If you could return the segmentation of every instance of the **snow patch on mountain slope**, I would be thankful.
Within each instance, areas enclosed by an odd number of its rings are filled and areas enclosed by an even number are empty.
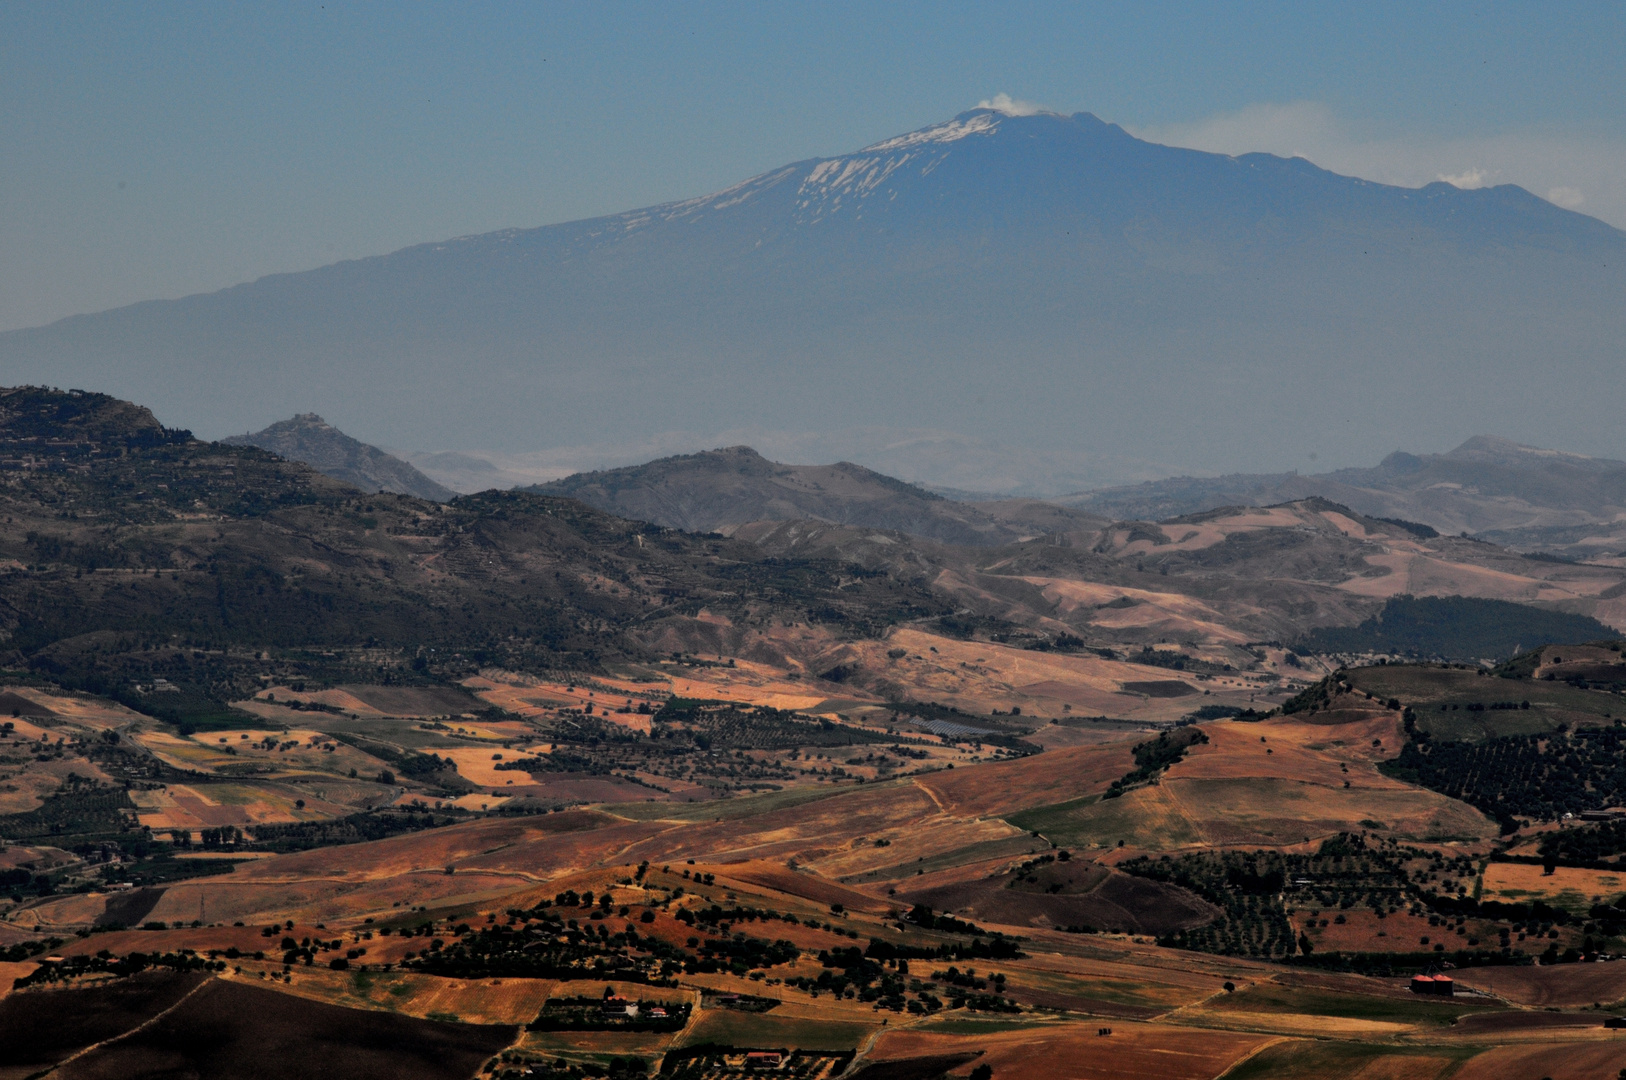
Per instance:
[[[960,115],[949,121],[933,125],[862,148],[859,153],[883,153],[928,144],[950,143],[976,135],[990,135],[996,133],[1005,117],[1003,113],[977,110]]]
[[[625,234],[656,224],[694,218],[705,213],[724,210],[748,202],[807,169],[799,181],[794,220],[799,225],[812,225],[876,193],[891,178],[913,161],[923,176],[936,167],[955,143],[966,138],[996,134],[1007,114],[992,110],[977,110],[944,122],[868,146],[852,155],[798,164],[752,177],[715,193],[622,215],[616,219]],[[896,190],[887,190],[888,197],[896,197]]]

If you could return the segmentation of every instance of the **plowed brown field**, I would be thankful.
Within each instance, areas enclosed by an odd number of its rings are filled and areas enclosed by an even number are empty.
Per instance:
[[[873,1059],[904,1058],[965,1051],[983,1051],[977,1063],[990,1065],[995,1076],[1075,1078],[1079,1080],[1145,1080],[1148,1076],[1175,1080],[1211,1080],[1244,1055],[1271,1040],[1271,1036],[1200,1030],[1113,1020],[1111,1036],[1097,1036],[1093,1024],[1023,1026],[1014,1030],[985,1033],[957,1033],[953,1022],[909,1030],[885,1031],[875,1043]]]

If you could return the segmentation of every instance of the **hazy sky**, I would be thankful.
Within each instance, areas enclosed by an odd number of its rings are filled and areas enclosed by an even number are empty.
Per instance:
[[[585,217],[706,192],[787,161],[836,153],[943,119],[999,92],[1065,112],[1088,110],[1150,138],[1219,151],[1299,153],[1333,170],[1390,182],[1513,183],[1626,228],[1626,4],[1594,4],[843,4],[201,4],[15,3],[0,4],[0,330],[151,298],[171,297],[455,235]]]

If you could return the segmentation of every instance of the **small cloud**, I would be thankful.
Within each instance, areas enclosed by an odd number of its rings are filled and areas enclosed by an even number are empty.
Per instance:
[[[1437,174],[1436,179],[1461,189],[1478,189],[1486,186],[1490,174],[1481,169],[1471,169],[1455,174]]]
[[[1051,111],[1037,104],[1013,98],[1006,93],[1000,93],[991,98],[978,102],[977,108],[990,109],[1011,116],[1027,116],[1043,114]]]
[[[1496,134],[1443,138],[1436,134],[1377,134],[1346,124],[1324,104],[1310,100],[1284,103],[1260,103],[1186,123],[1149,126],[1123,125],[1132,135],[1162,144],[1233,155],[1255,152],[1302,157],[1331,172],[1414,189],[1439,180],[1465,189],[1512,183],[1536,194],[1545,192],[1554,205],[1588,214],[1619,228],[1626,227],[1626,138],[1521,129]]]
[[[1548,201],[1562,208],[1573,210],[1581,206],[1585,201],[1585,196],[1580,189],[1570,186],[1558,186],[1550,189],[1547,193],[1546,197]]]

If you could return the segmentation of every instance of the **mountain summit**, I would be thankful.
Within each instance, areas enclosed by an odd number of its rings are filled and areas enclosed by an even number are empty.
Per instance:
[[[1463,191],[1442,182],[1411,190],[1340,176],[1300,159],[1209,154],[1148,143],[1087,113],[1018,115],[983,108],[848,154],[784,165],[707,196],[580,222],[470,236],[172,301],[151,302],[0,336],[0,368],[12,377],[96,385],[154,402],[165,422],[242,431],[250,410],[288,409],[316,397],[344,417],[366,416],[362,437],[392,445],[517,451],[604,441],[620,431],[692,433],[697,447],[740,427],[805,432],[876,426],[936,430],[1021,448],[1155,460],[1194,470],[1265,470],[1296,460],[1369,460],[1425,431],[1440,446],[1488,429],[1597,454],[1626,454],[1610,403],[1626,397],[1626,234],[1510,186]],[[928,461],[911,481],[941,482]]]
[[[1026,499],[979,504],[954,501],[850,462],[819,466],[790,466],[767,460],[750,447],[739,446],[656,460],[639,466],[577,474],[529,489],[540,494],[573,498],[618,516],[691,531],[732,534],[753,522],[805,520],[910,533],[948,543],[975,546],[996,546],[1050,532],[1100,528],[1103,519]]]
[[[302,462],[323,473],[369,493],[385,491],[444,502],[456,497],[457,493],[432,480],[407,462],[349,436],[313,413],[304,413],[273,424],[258,432],[224,438],[221,442],[234,445],[248,445],[271,451],[287,459]]]

